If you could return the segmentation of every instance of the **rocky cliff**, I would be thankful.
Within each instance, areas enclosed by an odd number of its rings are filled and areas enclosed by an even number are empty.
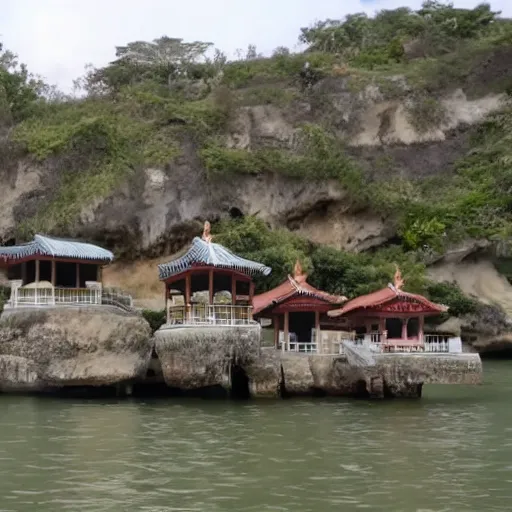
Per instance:
[[[162,307],[155,264],[180,249],[197,233],[203,220],[224,221],[217,229],[218,238],[237,251],[268,260],[278,282],[298,256],[308,261],[313,282],[350,296],[377,287],[390,278],[395,260],[403,266],[408,287],[439,300],[453,300],[453,293],[430,286],[427,279],[456,282],[464,292],[505,309],[510,301],[508,236],[512,225],[510,202],[512,47],[509,23],[485,7],[468,10],[437,5],[416,11],[384,11],[372,19],[364,17],[327,22],[303,31],[301,37],[310,49],[297,55],[279,48],[270,59],[251,55],[237,62],[173,60],[172,67],[137,61],[137,42],[126,56],[83,77],[85,96],[51,102],[37,98],[28,104],[12,102],[11,115],[4,123],[0,148],[0,242],[5,243],[27,239],[34,231],[91,239],[114,250],[120,262],[105,274],[108,283],[129,288],[143,306]],[[455,266],[476,257],[503,275],[503,286],[491,293],[468,284],[459,270],[439,270],[452,250],[466,247]],[[255,217],[276,236],[256,235],[253,223],[240,230],[237,223]],[[169,43],[164,37],[149,44],[156,50]],[[424,268],[435,263],[439,268],[427,276]],[[360,254],[359,265],[349,255]]]

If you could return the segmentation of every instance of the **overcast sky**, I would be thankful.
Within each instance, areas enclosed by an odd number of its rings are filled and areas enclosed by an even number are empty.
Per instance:
[[[44,77],[50,84],[56,84],[68,93],[71,89],[72,80],[82,74],[86,63],[91,63],[97,67],[105,65],[115,57],[115,47],[136,40],[151,40],[164,35],[183,38],[188,41],[196,40],[209,41],[232,57],[237,48],[247,48],[247,44],[256,44],[258,51],[267,54],[280,45],[295,49],[300,27],[325,18],[340,18],[349,13],[365,11],[370,13],[383,8],[390,9],[405,5],[416,8],[421,4],[421,0],[363,0],[357,1],[331,0],[2,0],[2,17],[0,23],[0,39],[6,47],[19,55],[21,61],[27,63],[29,70]],[[512,0],[496,0],[490,3],[494,10],[501,10],[505,16],[512,16]],[[473,7],[481,2],[469,0],[456,0],[454,5]]]

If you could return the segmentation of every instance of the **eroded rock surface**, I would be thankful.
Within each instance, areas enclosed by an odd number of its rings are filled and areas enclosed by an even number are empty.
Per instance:
[[[151,328],[141,316],[128,314],[116,308],[103,307],[77,307],[5,312],[0,320],[0,390],[33,391],[70,386],[106,386],[141,377],[145,374],[151,355]]]
[[[185,390],[193,390],[213,386],[230,387],[230,368],[233,363],[242,368],[249,366],[259,359],[260,351],[260,342],[261,328],[259,324],[236,327],[211,326],[207,329],[190,326],[161,329],[155,333],[154,340],[155,350],[161,362],[162,370],[165,382],[170,387]]]

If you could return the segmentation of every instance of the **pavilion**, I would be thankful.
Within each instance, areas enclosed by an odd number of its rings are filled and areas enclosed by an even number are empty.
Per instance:
[[[296,261],[293,275],[288,275],[287,279],[278,286],[264,293],[255,296],[253,300],[253,313],[256,318],[272,318],[274,329],[274,344],[277,349],[280,343],[282,350],[293,350],[303,352],[322,352],[319,348],[321,337],[321,329],[328,321],[326,313],[347,300],[344,296],[333,295],[317,289],[307,282],[307,276],[303,271],[299,261]],[[281,334],[283,338],[280,342]]]
[[[235,325],[252,322],[252,301],[254,294],[253,276],[258,275],[268,276],[272,269],[258,262],[242,258],[221,245],[213,242],[210,232],[210,222],[205,222],[202,238],[195,237],[185,253],[165,264],[159,265],[159,279],[165,283],[165,298],[168,324],[189,325],[213,324],[224,325]],[[207,304],[194,301],[194,292],[208,292]],[[218,292],[230,292],[230,303],[223,302],[215,297]],[[173,302],[176,296],[183,296],[183,305],[177,305]],[[167,306],[170,298],[173,304]]]
[[[355,298],[346,303],[343,307],[328,312],[329,317],[334,318],[344,317],[350,329],[355,331],[355,335],[361,339],[365,339],[373,344],[377,344],[385,351],[416,351],[425,349],[426,336],[424,332],[424,317],[442,314],[448,310],[446,306],[434,303],[420,295],[403,291],[402,287],[404,283],[398,266],[394,278],[394,284],[390,284],[385,288],[372,293]]]
[[[102,268],[113,261],[114,257],[112,252],[92,244],[55,238],[37,234],[31,242],[19,245],[0,247],[0,268],[4,269],[11,284],[11,295],[10,306],[38,305],[80,303],[101,303]]]

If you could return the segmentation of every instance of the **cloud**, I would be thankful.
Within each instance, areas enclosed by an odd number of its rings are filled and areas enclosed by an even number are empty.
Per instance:
[[[237,48],[247,48],[247,44],[256,44],[258,51],[268,54],[277,46],[297,47],[300,27],[307,26],[316,20],[328,18],[340,18],[351,12],[373,12],[382,8],[391,9],[406,4],[417,9],[422,1],[386,0],[343,2],[336,0],[256,0],[249,2],[238,0],[148,0],[138,0],[3,0],[0,33],[4,46],[17,53],[33,72],[41,75],[48,81],[67,91],[71,89],[73,79],[83,74],[84,64],[91,63],[96,66],[103,66],[115,58],[115,46],[136,40],[150,40],[165,35],[191,40],[210,41],[233,57]],[[492,6],[512,17],[512,7],[507,0],[497,0]],[[455,5],[473,7],[478,1],[461,0]]]

